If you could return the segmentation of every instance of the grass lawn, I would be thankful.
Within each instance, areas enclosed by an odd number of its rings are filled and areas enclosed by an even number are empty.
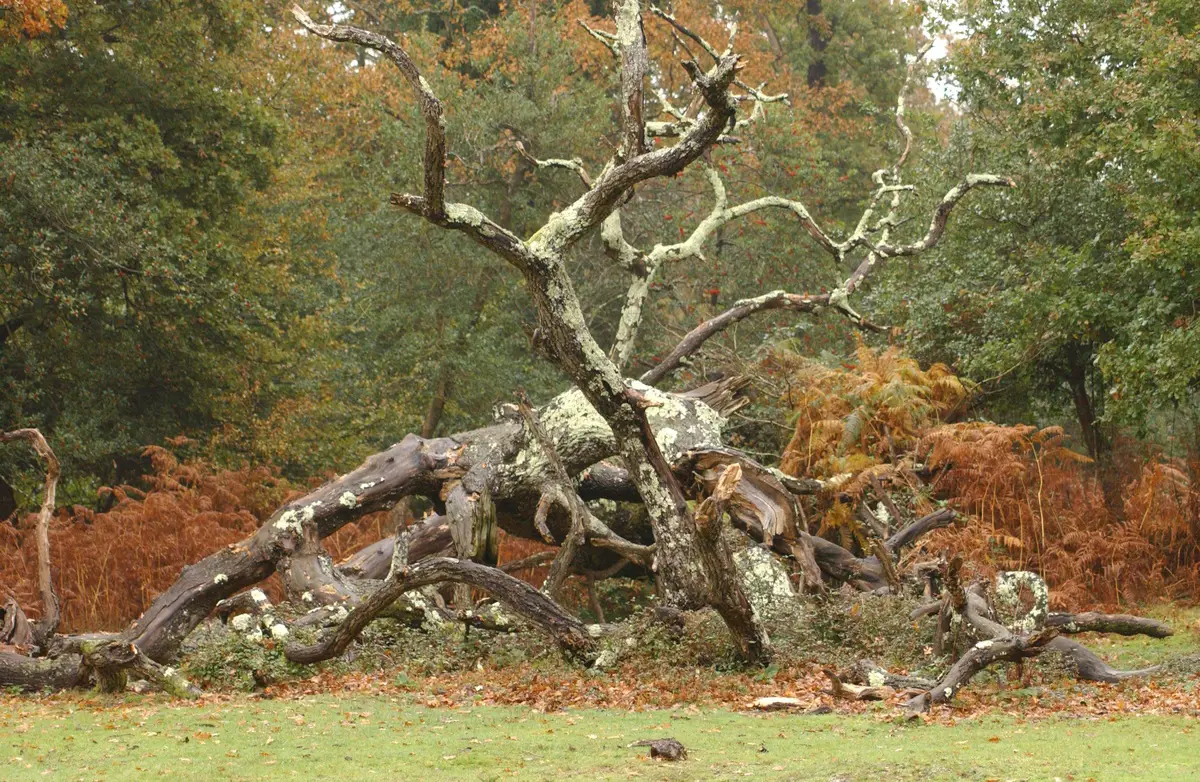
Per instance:
[[[521,707],[425,708],[408,696],[320,695],[296,699],[261,700],[246,696],[199,704],[178,704],[154,696],[116,700],[55,698],[44,701],[0,698],[0,778],[7,780],[139,779],[164,776],[174,779],[493,779],[620,778],[703,779],[743,777],[834,780],[1027,779],[1200,779],[1200,723],[1187,717],[1137,717],[1024,721],[1007,716],[981,716],[949,725],[889,722],[872,716],[755,714],[693,708],[642,712],[587,710],[543,714]],[[634,740],[674,736],[689,749],[690,759],[670,764],[646,759],[646,749],[626,746]]]
[[[1020,689],[998,674],[981,677],[931,723],[899,721],[896,704],[834,704],[840,713],[824,715],[738,712],[758,694],[800,694],[813,704],[831,702],[816,690],[826,684],[817,672],[781,672],[777,679],[744,674],[637,668],[597,677],[569,667],[555,671],[522,666],[410,677],[400,669],[355,677],[323,676],[282,685],[272,698],[214,693],[197,702],[172,701],[160,695],[98,696],[81,692],[45,697],[0,695],[0,780],[238,779],[560,779],[726,779],[740,777],[817,780],[1200,780],[1200,680],[1194,670],[1155,681],[1106,686],[1060,680]],[[1200,649],[1200,609],[1162,606],[1147,611],[1172,623],[1177,635],[1165,640],[1093,637],[1080,639],[1118,666],[1137,667],[1194,657]],[[649,761],[645,747],[628,747],[632,741],[671,736],[683,742],[691,757],[680,763]]]

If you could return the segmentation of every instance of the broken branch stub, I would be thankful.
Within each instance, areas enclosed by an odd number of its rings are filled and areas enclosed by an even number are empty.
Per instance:
[[[60,464],[55,454],[39,430],[34,428],[26,428],[0,434],[0,443],[25,440],[46,464],[46,473],[43,489],[43,500],[39,508],[36,525],[37,556],[39,589],[42,602],[42,614],[38,621],[32,624],[32,643],[39,646],[45,645],[57,630],[60,618],[60,604],[53,585],[49,538],[49,526],[55,508],[57,483],[60,476]]]

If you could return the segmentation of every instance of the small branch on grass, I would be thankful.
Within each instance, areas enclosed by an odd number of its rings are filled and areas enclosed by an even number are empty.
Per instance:
[[[1059,634],[1054,628],[1046,628],[1028,637],[1013,635],[995,640],[981,641],[970,648],[930,690],[915,696],[907,702],[906,707],[910,712],[926,712],[932,704],[946,703],[978,673],[996,662],[1007,661],[1017,661],[1040,654],[1046,650],[1049,643]]]

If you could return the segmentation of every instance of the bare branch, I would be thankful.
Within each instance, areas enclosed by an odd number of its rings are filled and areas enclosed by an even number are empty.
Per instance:
[[[736,113],[735,102],[729,92],[729,87],[741,66],[737,55],[723,58],[709,72],[702,72],[694,62],[685,62],[684,66],[709,106],[709,111],[687,129],[677,144],[671,147],[647,152],[625,161],[604,172],[589,191],[561,212],[553,216],[529,241],[530,248],[540,255],[560,253],[608,216],[618,201],[628,189],[650,178],[673,175],[693,162],[716,142]]]
[[[557,168],[574,172],[580,179],[586,187],[591,188],[592,182],[580,158],[564,159],[538,159],[529,153],[522,142],[516,141],[515,146],[519,154],[539,168]]]
[[[293,5],[292,13],[299,23],[312,33],[327,40],[352,43],[379,52],[395,63],[417,94],[426,126],[426,135],[424,157],[424,196],[421,213],[432,219],[440,217],[444,210],[445,167],[446,147],[445,124],[442,105],[405,50],[386,37],[361,29],[344,25],[324,25],[315,23],[299,5]]]
[[[677,31],[699,45],[715,62],[719,62],[730,55],[736,32],[735,26],[730,37],[729,46],[724,54],[718,52],[715,48],[699,35],[684,25],[672,14],[656,6],[650,5],[650,12],[661,18]]]
[[[935,246],[942,236],[952,210],[969,191],[979,186],[1015,187],[1015,183],[1010,178],[989,174],[973,174],[967,176],[962,182],[949,190],[935,209],[928,231],[922,239],[909,245],[892,246],[881,244],[876,249],[880,255],[888,257],[906,256],[920,254]]]
[[[536,260],[524,242],[514,234],[489,218],[473,206],[457,203],[445,203],[443,213],[434,217],[427,214],[423,197],[409,194],[393,193],[390,200],[392,204],[405,210],[424,217],[434,224],[447,229],[459,231],[480,244],[523,271]]]
[[[606,46],[614,56],[619,56],[619,51],[616,44],[616,37],[610,33],[590,27],[583,20],[577,20],[577,23],[593,37]]]
[[[448,581],[471,585],[489,592],[512,610],[549,633],[565,652],[589,662],[595,657],[596,643],[581,622],[529,585],[499,570],[472,562],[449,558],[434,558],[421,561],[398,572],[393,580],[387,581],[372,595],[352,609],[340,625],[315,644],[308,646],[292,644],[287,647],[286,656],[293,662],[309,664],[341,655],[372,620],[408,591],[424,586]]]
[[[832,294],[804,295],[792,294],[781,289],[756,297],[738,301],[728,310],[702,323],[687,334],[661,362],[643,374],[640,379],[644,384],[655,385],[681,364],[682,360],[694,353],[710,338],[751,315],[768,310],[789,309],[799,312],[812,313],[821,308],[837,304],[831,298]],[[847,308],[838,309],[851,318],[858,327],[881,332],[881,327],[871,323]]]
[[[678,260],[694,256],[703,258],[701,248],[715,230],[730,221],[764,209],[781,209],[792,212],[800,221],[805,230],[826,250],[836,255],[838,247],[821,229],[801,202],[774,196],[768,196],[728,208],[725,188],[718,173],[713,169],[708,169],[706,173],[714,192],[715,199],[714,206],[708,217],[699,224],[685,241],[672,245],[656,247],[650,255],[658,254],[665,260]]]
[[[902,152],[892,169],[893,177],[898,177],[899,171],[905,164],[910,153],[913,141],[913,134],[905,122],[904,117],[906,105],[906,94],[922,61],[932,46],[933,41],[929,41],[919,49],[913,60],[908,64],[905,80],[899,92],[895,112],[896,125],[902,137],[904,144]]]
[[[46,463],[46,472],[43,501],[38,512],[36,533],[39,583],[42,602],[42,616],[34,625],[35,642],[40,646],[56,632],[60,618],[60,605],[52,582],[50,551],[48,529],[56,503],[56,488],[60,473],[60,463],[39,429],[27,428],[0,434],[0,443],[25,440]]]

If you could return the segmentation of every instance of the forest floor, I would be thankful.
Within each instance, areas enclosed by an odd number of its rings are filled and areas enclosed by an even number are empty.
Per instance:
[[[937,709],[925,718],[907,721],[896,704],[834,701],[817,666],[792,665],[756,672],[720,672],[698,668],[627,668],[599,675],[535,661],[435,673],[410,673],[399,667],[371,672],[327,672],[274,685],[255,693],[210,692],[195,702],[173,701],[161,695],[68,693],[40,697],[0,695],[0,777],[6,780],[179,778],[237,779],[314,778],[367,779],[397,777],[464,779],[650,778],[683,779],[742,777],[833,780],[1038,779],[1200,779],[1200,680],[1193,668],[1171,670],[1172,661],[1195,660],[1200,648],[1200,610],[1165,608],[1151,612],[1169,619],[1177,631],[1169,640],[1081,638],[1113,664],[1128,667],[1167,662],[1167,674],[1116,685],[1083,684],[1039,671],[1032,682],[1010,681],[1011,668],[977,680],[948,708]],[[631,742],[670,736],[687,746],[690,758],[677,764],[648,760],[646,747],[630,747]],[[749,707],[762,694],[800,697],[809,713],[757,713]]]

